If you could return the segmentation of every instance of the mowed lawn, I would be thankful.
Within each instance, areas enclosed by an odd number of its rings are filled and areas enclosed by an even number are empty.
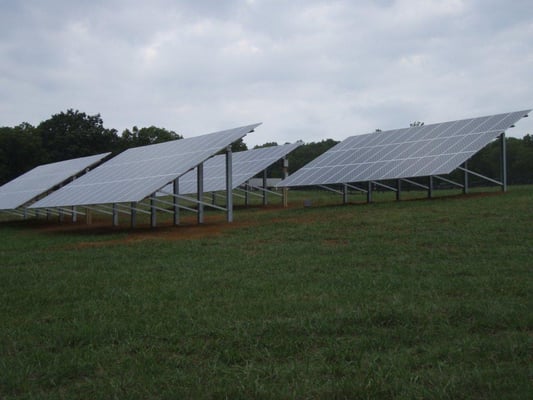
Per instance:
[[[0,222],[0,399],[448,399],[532,399],[533,391],[533,186],[510,187],[509,192],[400,202],[382,201],[370,204],[302,206],[297,193],[291,193],[297,203],[290,208],[242,209],[235,212],[235,224],[226,224],[208,213],[205,226],[129,230],[108,228],[55,229],[56,223]]]

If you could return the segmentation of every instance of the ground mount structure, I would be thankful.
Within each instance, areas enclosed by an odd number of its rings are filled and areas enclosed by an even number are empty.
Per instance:
[[[522,118],[527,116],[531,109],[514,112],[440,123],[354,136],[349,137],[309,163],[286,179],[279,183],[277,187],[319,186],[342,194],[344,202],[348,202],[348,192],[353,191],[366,193],[368,202],[372,201],[373,188],[378,187],[394,191],[399,201],[402,189],[402,183],[418,186],[428,191],[428,197],[433,197],[434,181],[439,180],[461,188],[467,193],[469,185],[469,175],[473,175],[499,185],[505,191],[507,187],[505,132]],[[501,172],[499,180],[484,176],[468,169],[468,159],[498,137],[501,144]],[[445,176],[458,169],[463,172],[463,183],[458,183]],[[426,177],[426,184],[412,179]]]

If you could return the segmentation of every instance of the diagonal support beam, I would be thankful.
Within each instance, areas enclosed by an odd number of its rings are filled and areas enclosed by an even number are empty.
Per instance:
[[[490,182],[494,183],[498,185],[502,185],[503,187],[503,183],[494,179],[490,178],[476,172],[469,170],[466,169],[462,167],[458,167],[459,170],[466,172],[471,175],[475,176]]]
[[[429,187],[425,185],[419,183],[411,180],[410,179],[402,178],[401,180],[410,184],[424,189],[427,190],[429,189]]]
[[[437,175],[432,176],[436,179],[437,179],[455,186],[457,187],[464,188],[464,185],[451,180],[438,175]]]

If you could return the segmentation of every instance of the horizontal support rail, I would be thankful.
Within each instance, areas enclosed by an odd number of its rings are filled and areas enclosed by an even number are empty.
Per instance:
[[[211,203],[198,200],[187,196],[168,193],[171,197],[172,196],[176,198],[185,200],[193,203],[196,204],[204,205],[204,206],[216,209],[223,211],[227,211],[227,209],[223,207],[215,205]],[[197,210],[191,209],[178,204],[178,207],[192,211],[197,212]],[[167,194],[167,192],[161,192],[166,194]],[[173,203],[169,203],[169,204],[174,205]],[[162,202],[164,201],[158,200],[156,200]]]
[[[156,201],[172,206],[176,206],[181,209],[186,209],[184,210],[190,211],[196,213],[197,211],[197,210],[192,208],[181,205],[179,203],[177,204],[171,202],[163,201],[165,200],[156,199]],[[193,201],[192,198],[191,201]]]

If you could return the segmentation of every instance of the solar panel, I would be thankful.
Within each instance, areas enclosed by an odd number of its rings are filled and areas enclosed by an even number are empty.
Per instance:
[[[57,162],[38,166],[13,180],[0,187],[0,210],[12,210],[21,207],[25,205],[37,197],[47,192],[70,178],[75,176],[94,165],[110,154],[110,152],[96,155]]]
[[[232,188],[235,189],[265,169],[291,152],[302,144],[300,141],[295,143],[237,152],[232,154]],[[205,162],[204,167],[203,179],[204,185],[204,192],[226,191],[225,155],[218,155]],[[197,172],[195,168],[182,176],[179,181],[179,194],[192,194],[197,192]],[[168,185],[160,192],[163,194],[172,192],[172,185]]]
[[[372,181],[437,175],[450,173],[488,144],[503,132],[528,114],[531,110],[515,112],[387,131],[349,137],[309,163],[286,179],[279,183],[278,187],[300,186]]]
[[[237,140],[254,130],[259,124],[245,126],[195,137],[128,149],[80,178],[32,205],[33,208],[57,207],[104,204],[140,201],[155,192]]]

